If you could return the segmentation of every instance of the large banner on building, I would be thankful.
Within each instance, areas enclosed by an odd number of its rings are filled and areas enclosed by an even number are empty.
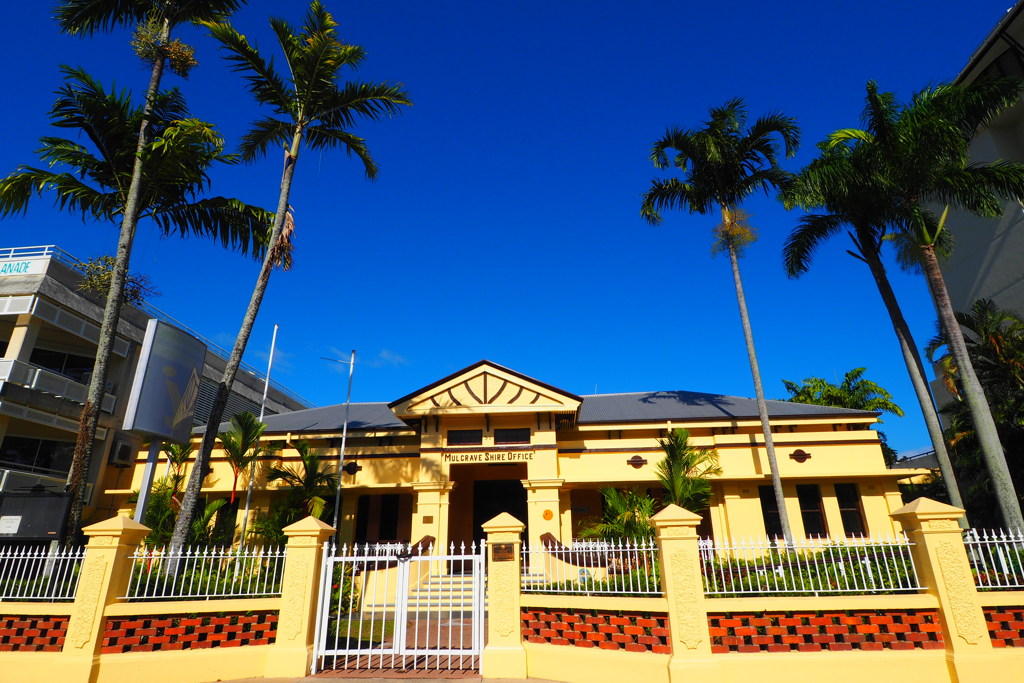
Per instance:
[[[187,441],[191,434],[194,409],[207,350],[205,344],[182,330],[155,319],[150,318],[130,394],[123,429],[159,439],[181,442]]]

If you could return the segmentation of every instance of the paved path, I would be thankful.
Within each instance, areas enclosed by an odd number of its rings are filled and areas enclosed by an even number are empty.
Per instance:
[[[467,683],[480,683],[482,680],[480,676],[475,674],[452,676],[437,676],[438,672],[421,672],[396,678],[375,677],[358,675],[353,677],[352,672],[346,672],[340,676],[338,672],[326,672],[313,677],[285,678],[251,678],[222,681],[220,683],[321,683],[326,678],[357,678],[363,683],[403,683],[411,679],[420,680],[448,680],[456,678]],[[488,683],[558,683],[550,680],[530,678],[531,679],[488,679]]]

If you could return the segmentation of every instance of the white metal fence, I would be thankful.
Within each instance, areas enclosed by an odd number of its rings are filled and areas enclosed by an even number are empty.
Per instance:
[[[609,541],[574,541],[568,547],[553,539],[542,539],[540,544],[531,546],[524,542],[522,549],[522,591],[536,593],[599,595],[658,596],[662,593],[658,563],[658,549],[654,539],[645,539]]]
[[[85,547],[70,547],[51,550],[48,546],[40,547],[12,547],[0,548],[0,601],[69,601],[74,599],[77,589],[81,563],[85,553]]]
[[[381,544],[334,547],[328,543],[325,548],[321,581],[313,673],[323,669],[468,670],[478,669],[483,645],[484,573],[483,545],[450,545],[448,553],[429,545]]]
[[[1001,530],[982,530],[972,529],[965,532],[964,540],[977,587],[990,590],[1007,590],[1024,588],[1024,533]]]
[[[719,544],[709,538],[699,541],[706,596],[713,597],[810,594],[815,595],[914,592],[921,590],[911,552],[911,543],[905,538],[869,538],[860,537],[836,541],[825,539],[809,539],[788,546],[780,539],[776,541],[754,540],[729,544]]]
[[[148,548],[141,545],[129,559],[133,564],[127,593],[122,600],[207,599],[246,597],[271,597],[280,595],[285,556],[285,547],[243,547],[236,549],[208,547],[185,548],[173,553],[167,548]]]

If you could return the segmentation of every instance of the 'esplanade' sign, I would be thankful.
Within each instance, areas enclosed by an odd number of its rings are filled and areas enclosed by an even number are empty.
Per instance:
[[[528,462],[534,459],[534,451],[493,451],[471,452],[458,452],[442,451],[442,462],[455,464],[470,463],[503,463]]]

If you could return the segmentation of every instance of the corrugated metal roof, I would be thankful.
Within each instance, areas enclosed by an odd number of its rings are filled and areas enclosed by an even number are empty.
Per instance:
[[[265,416],[263,421],[268,425],[264,433],[328,433],[341,432],[344,424],[345,404],[338,404],[323,407]],[[350,411],[349,430],[358,430],[408,428],[406,424],[397,418],[388,407],[386,403],[352,403]],[[223,422],[219,431],[224,431],[230,428],[230,423]],[[203,433],[206,427],[198,427],[193,433]]]
[[[579,424],[614,422],[659,422],[664,421],[733,418],[756,418],[758,414],[756,401],[750,398],[684,391],[635,392],[634,393],[585,395],[579,414]],[[766,400],[769,416],[774,418],[840,415],[876,415],[873,412],[804,404],[775,400]]]
[[[584,396],[578,419],[579,424],[684,421],[689,420],[734,418],[741,419],[757,418],[758,414],[755,399],[685,391],[661,391],[618,394],[601,394]],[[344,419],[344,404],[323,407],[266,416],[267,433],[336,433],[342,431]],[[386,429],[405,429],[409,426],[394,415],[387,403],[353,403],[351,407],[349,430]],[[829,416],[868,416],[878,414],[874,412],[768,400],[767,404],[770,418]],[[229,429],[231,425],[226,422],[221,424],[221,431]],[[203,433],[203,427],[198,427],[193,433]]]

